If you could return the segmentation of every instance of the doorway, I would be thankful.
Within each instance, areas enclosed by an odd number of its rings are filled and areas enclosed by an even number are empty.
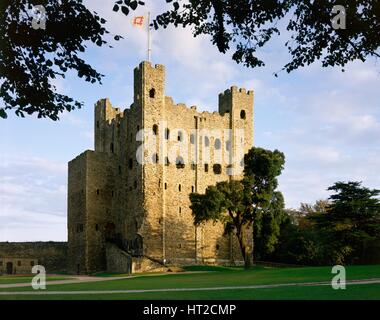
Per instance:
[[[11,262],[7,262],[6,266],[6,270],[7,274],[12,274],[13,272],[13,263]]]

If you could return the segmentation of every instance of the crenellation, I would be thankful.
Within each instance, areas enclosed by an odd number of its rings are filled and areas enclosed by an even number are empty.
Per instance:
[[[239,129],[245,133],[241,141],[245,151],[253,144],[253,92],[233,86],[219,95],[219,110],[198,112],[196,106],[187,107],[184,103],[174,103],[172,97],[165,96],[165,66],[157,64],[153,67],[150,62],[144,61],[134,69],[134,102],[124,110],[112,106],[108,98],[99,100],[95,105],[95,151],[86,151],[69,162],[68,213],[69,247],[69,267],[73,272],[86,273],[104,270],[107,266],[107,243],[115,243],[135,259],[142,255],[169,263],[238,263],[242,260],[235,237],[223,235],[223,228],[221,224],[206,223],[198,227],[194,226],[190,207],[189,192],[204,192],[208,186],[231,178],[228,162],[237,154],[238,142],[230,132]],[[141,149],[147,141],[145,136],[137,134],[141,128],[155,137],[153,149]],[[179,156],[179,146],[186,141],[186,154]],[[141,155],[148,162],[140,163],[135,155]]]

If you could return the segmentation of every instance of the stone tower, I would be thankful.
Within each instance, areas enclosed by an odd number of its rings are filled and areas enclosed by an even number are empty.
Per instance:
[[[99,100],[95,105],[95,151],[86,151],[69,162],[68,193],[68,218],[69,270],[76,273],[90,273],[110,269],[110,243],[119,250],[120,257],[128,257],[130,264],[137,263],[141,269],[148,268],[145,260],[178,264],[213,263],[223,264],[240,263],[242,259],[235,236],[223,236],[222,224],[207,223],[198,227],[194,226],[190,208],[189,193],[194,192],[203,193],[208,186],[220,181],[242,178],[242,157],[253,144],[253,92],[232,87],[219,95],[219,112],[197,112],[196,107],[187,108],[184,104],[174,104],[172,98],[165,96],[165,68],[161,65],[152,66],[149,62],[142,62],[134,71],[134,100],[129,109],[121,110],[112,106],[108,99]]]

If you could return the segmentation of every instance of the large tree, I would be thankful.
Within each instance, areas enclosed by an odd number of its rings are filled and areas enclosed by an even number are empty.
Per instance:
[[[380,57],[379,49],[380,45],[380,0],[258,0],[198,0],[180,1],[165,0],[173,6],[155,18],[153,22],[154,28],[177,26],[192,28],[194,36],[205,35],[210,36],[212,42],[223,54],[232,49],[232,59],[249,67],[257,67],[265,64],[257,53],[260,48],[267,44],[269,40],[280,33],[279,25],[283,20],[290,37],[284,44],[291,56],[291,60],[283,66],[283,70],[289,72],[319,60],[323,61],[322,66],[335,66],[344,67],[349,61],[358,60],[364,61],[369,57]],[[333,19],[341,24],[337,14],[342,17],[343,11],[333,11],[335,4],[345,7],[346,22],[345,29],[336,29],[332,23]],[[122,6],[137,5],[137,1],[120,1],[116,1]]]
[[[266,63],[259,57],[258,50],[281,31],[278,25],[284,20],[290,34],[289,38],[284,44],[290,55],[290,61],[282,67],[288,72],[320,60],[323,66],[338,66],[343,68],[348,62],[356,60],[364,61],[370,57],[379,57],[380,35],[380,0],[342,0],[337,3],[333,0],[196,0],[183,1],[160,0],[164,9],[151,23],[154,28],[173,26],[191,28],[194,36],[208,35],[222,54],[232,50],[232,59],[249,67],[259,67]],[[98,14],[87,9],[80,0],[1,0],[0,5],[0,95],[2,101],[0,108],[0,117],[5,118],[10,109],[20,116],[35,114],[39,117],[46,117],[57,121],[61,112],[78,108],[83,104],[71,97],[58,93],[52,81],[57,77],[64,77],[69,70],[76,72],[78,76],[92,83],[101,82],[102,75],[79,55],[86,50],[87,41],[103,47],[106,43],[104,21]],[[43,5],[46,11],[46,29],[33,29],[31,25],[31,5]],[[133,10],[145,5],[145,1],[119,0],[112,4],[114,11],[127,15]],[[331,11],[336,4],[343,5],[346,9],[346,29],[334,29],[331,20],[335,14]],[[169,10],[165,9],[165,3],[169,3]],[[115,35],[116,41],[122,37]]]
[[[329,197],[330,203],[327,207],[325,212],[312,215],[311,218],[315,223],[315,227],[319,229],[330,262],[335,263],[351,263],[360,261],[367,248],[375,242],[380,243],[380,190],[363,187],[360,182],[338,182],[327,189],[336,192]]]
[[[62,77],[70,70],[76,72],[79,77],[92,83],[101,82],[102,75],[83,59],[79,55],[86,51],[89,42],[102,47],[107,44],[106,36],[108,32],[104,26],[106,20],[102,18],[95,12],[91,12],[83,5],[81,0],[1,0],[0,5],[0,95],[4,105],[0,105],[0,117],[6,118],[9,110],[13,111],[19,116],[35,114],[39,117],[47,117],[53,120],[59,119],[59,114],[65,110],[69,111],[81,107],[82,103],[66,95],[58,93],[54,84],[54,79]],[[44,23],[39,19],[37,14],[41,4],[46,13],[41,18],[46,18]],[[115,40],[121,39],[119,35],[114,35]],[[33,27],[33,19],[37,20]]]
[[[190,195],[191,207],[194,218],[195,226],[207,221],[218,221],[223,223],[225,228],[225,233],[232,233],[236,234],[244,260],[246,269],[250,266],[252,257],[253,245],[248,242],[252,235],[252,228],[254,236],[256,227],[259,235],[255,236],[260,242],[258,246],[270,251],[275,243],[279,233],[274,220],[279,219],[283,211],[284,203],[282,194],[276,190],[278,184],[277,179],[283,168],[285,160],[284,154],[277,150],[271,151],[256,147],[252,147],[244,158],[244,178],[241,180],[234,180],[217,183],[215,186],[209,186],[206,190],[204,194],[192,193]]]

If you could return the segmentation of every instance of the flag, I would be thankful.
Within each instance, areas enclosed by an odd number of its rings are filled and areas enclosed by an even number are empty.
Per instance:
[[[143,27],[145,22],[145,17],[143,16],[137,16],[132,19],[132,25],[135,27]]]

